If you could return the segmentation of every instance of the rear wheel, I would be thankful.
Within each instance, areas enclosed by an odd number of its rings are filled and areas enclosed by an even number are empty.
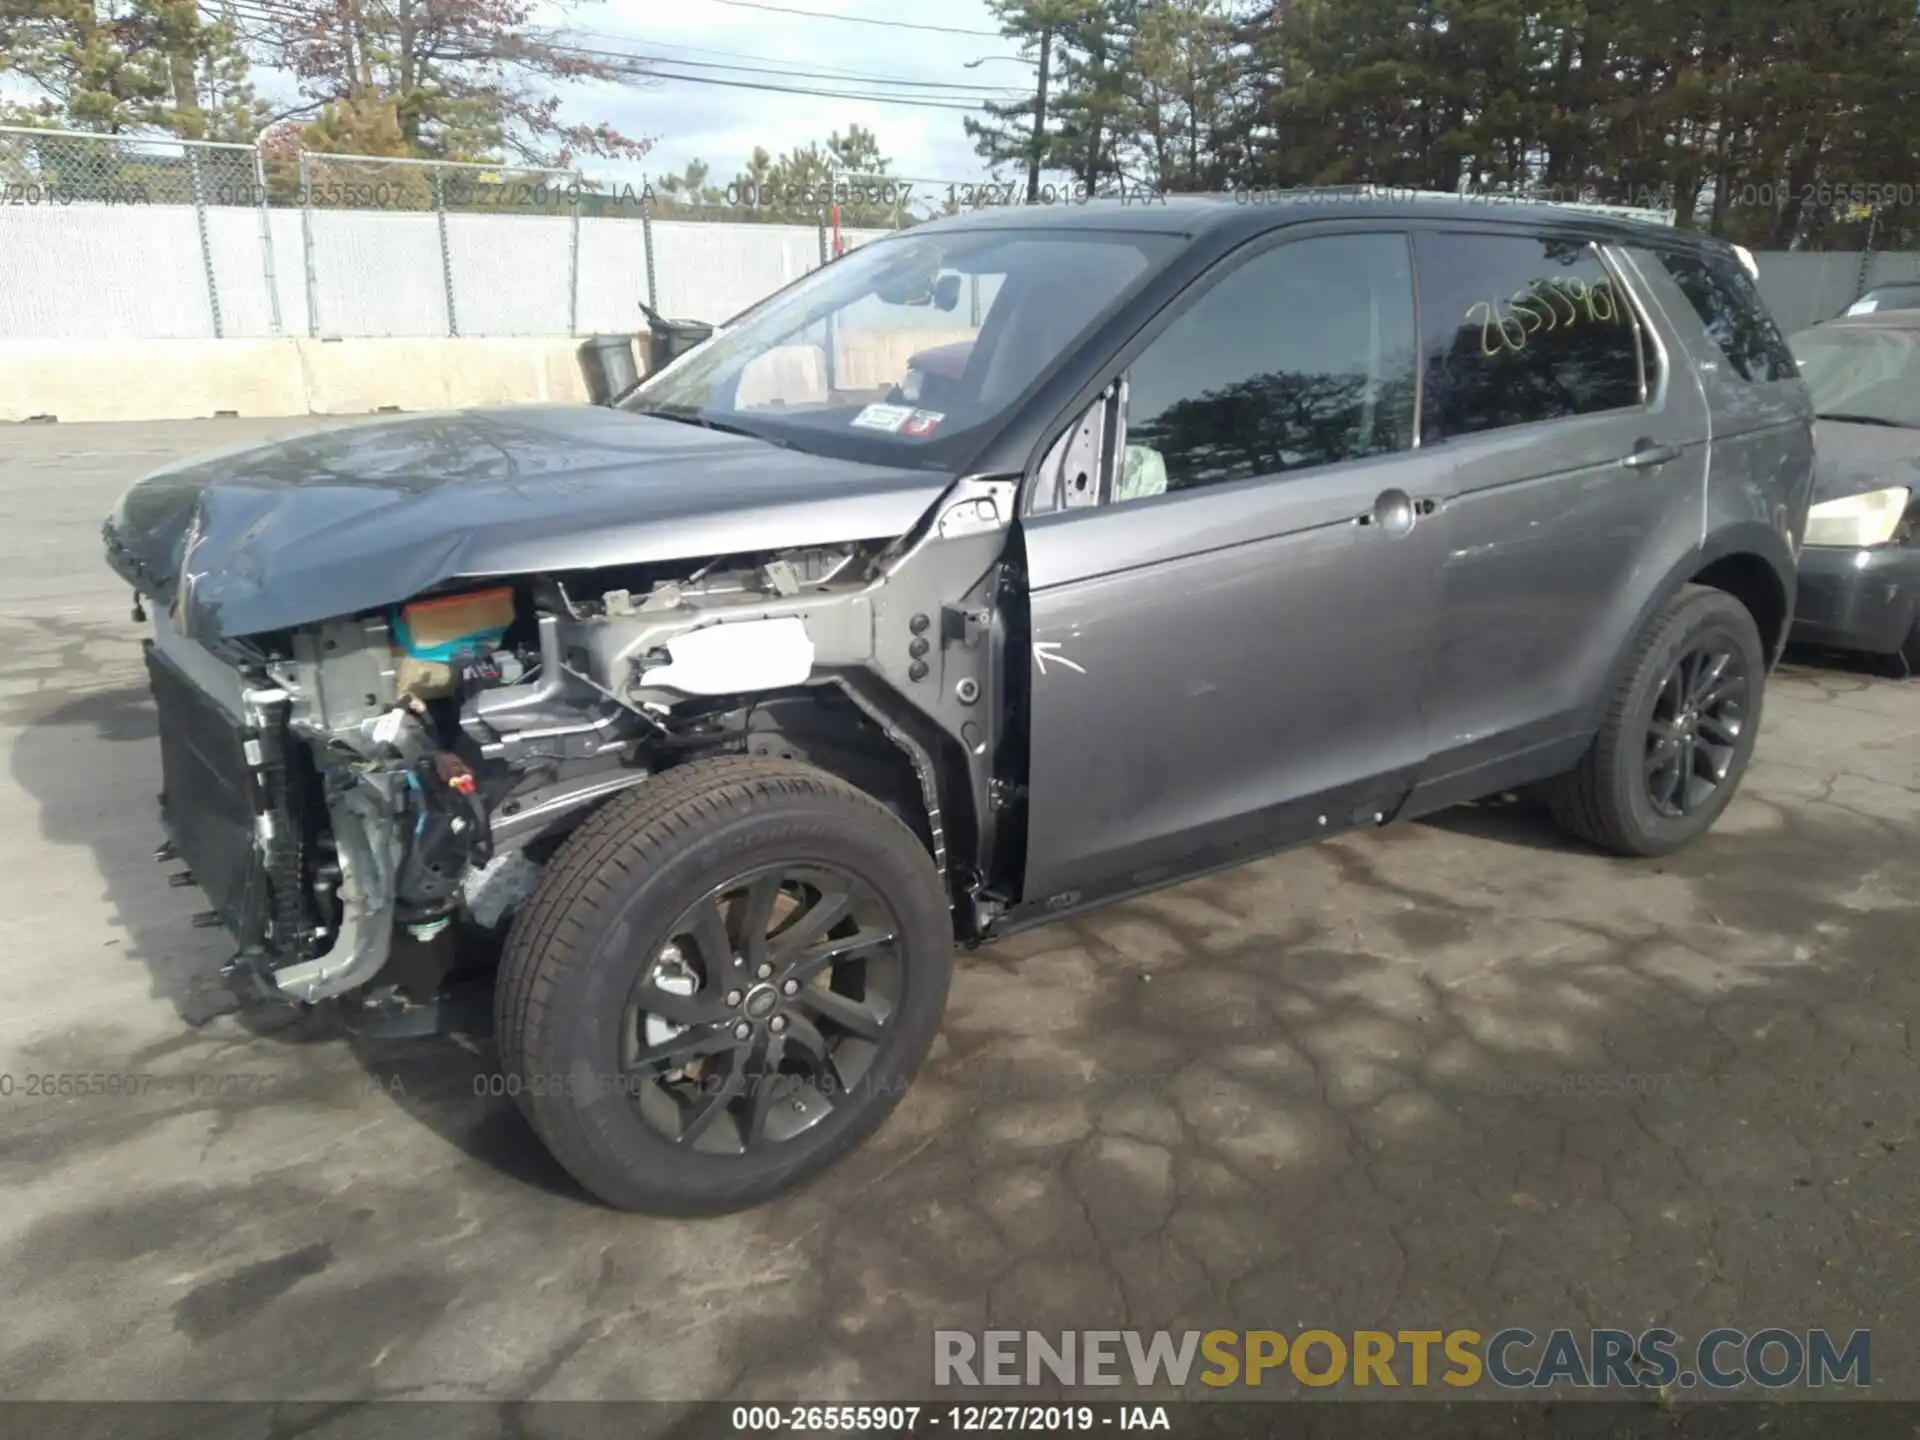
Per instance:
[[[512,929],[496,988],[496,1029],[504,1079],[543,1142],[587,1190],[621,1208],[680,1214],[714,1213],[759,1204],[818,1172],[865,1140],[901,1097],[935,1037],[948,989],[953,932],[943,890],[928,853],[908,828],[878,802],[827,773],[797,762],[736,757],[681,766],[610,803],[566,842]]]
[[[1680,849],[1710,828],[1731,801],[1750,761],[1757,735],[1767,660],[1752,613],[1729,594],[1705,587],[1689,586],[1657,614],[1638,638],[1630,665],[1610,700],[1600,731],[1580,765],[1544,787],[1544,795],[1560,826],[1588,842],[1624,855],[1653,856]]]

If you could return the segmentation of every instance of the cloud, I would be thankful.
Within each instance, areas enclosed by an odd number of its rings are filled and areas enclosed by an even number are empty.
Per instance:
[[[548,11],[541,19],[570,29],[582,44],[679,60],[683,72],[739,82],[872,91],[887,88],[859,80],[836,81],[703,68],[710,65],[760,66],[774,72],[822,72],[1000,89],[1017,99],[1031,72],[1004,57],[968,70],[969,58],[1018,56],[1015,43],[996,34],[998,25],[983,0],[920,0],[912,7],[891,8],[877,0],[768,0],[792,8],[985,32],[980,35],[945,34],[747,9],[708,0],[678,0],[670,6],[614,0]],[[609,122],[626,133],[654,137],[656,147],[637,170],[649,175],[682,169],[691,159],[705,160],[718,177],[731,177],[758,145],[776,154],[858,124],[874,132],[895,173],[931,181],[976,181],[986,173],[963,128],[964,112],[755,90],[663,79],[647,83],[581,85],[563,92],[568,119]],[[900,87],[901,98],[967,103],[983,97],[973,92],[924,91]],[[622,179],[638,178],[632,167],[588,167],[594,173]]]

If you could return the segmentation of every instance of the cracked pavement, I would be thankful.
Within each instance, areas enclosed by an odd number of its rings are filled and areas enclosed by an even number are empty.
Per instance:
[[[1771,683],[1758,758],[1739,800],[1704,844],[1664,862],[1622,862],[1578,849],[1519,806],[1475,806],[1256,863],[962,956],[944,1034],[923,1077],[872,1144],[796,1196],[747,1215],[691,1223],[627,1216],[594,1205],[545,1156],[509,1100],[484,1095],[493,1060],[484,1042],[450,1040],[356,1048],[314,1019],[237,1014],[212,973],[226,953],[152,861],[159,756],[125,592],[100,561],[97,523],[124,484],[173,455],[304,423],[210,422],[1,430],[0,729],[8,779],[0,789],[0,1070],[16,1077],[0,1108],[0,1266],[11,1302],[0,1328],[0,1392],[15,1398],[925,1398],[936,1328],[1629,1328],[1872,1328],[1875,1397],[1919,1397],[1920,1048],[1920,683],[1794,663]],[[66,1073],[145,1076],[120,1095],[29,1095],[25,1076]]]

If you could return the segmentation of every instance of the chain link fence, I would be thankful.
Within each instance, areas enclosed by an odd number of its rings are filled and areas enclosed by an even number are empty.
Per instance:
[[[802,184],[742,179],[695,195],[655,192],[643,183],[592,184],[578,171],[295,152],[283,154],[242,146],[0,126],[0,338],[480,336],[563,336],[640,331],[647,308],[672,318],[721,322],[844,251],[935,214],[1011,202],[1012,187],[835,171]],[[1831,317],[1876,283],[1920,276],[1920,256],[1875,252],[1760,253],[1761,286],[1789,330]]]
[[[6,257],[5,285],[0,287],[0,335],[87,336],[106,334],[211,335],[250,333],[271,323],[261,160],[253,147],[0,127],[0,254]]]
[[[1838,315],[1868,291],[1884,285],[1920,282],[1920,254],[1892,251],[1756,252],[1759,287],[1780,326],[1790,334]]]
[[[574,170],[264,150],[255,147],[0,126],[0,249],[8,270],[0,292],[0,337],[543,336],[633,332],[644,327],[644,306],[674,318],[721,321],[841,252],[916,218],[904,205],[905,187],[851,189],[849,176],[816,195],[755,194],[717,205],[656,193],[644,183],[593,183]]]
[[[292,176],[300,213],[306,315],[309,334],[532,335],[576,333],[583,180],[577,172],[310,153],[295,156]]]

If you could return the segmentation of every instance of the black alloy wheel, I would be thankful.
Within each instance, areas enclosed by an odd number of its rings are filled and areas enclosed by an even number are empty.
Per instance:
[[[1677,819],[1695,812],[1711,801],[1729,774],[1746,726],[1751,682],[1744,658],[1732,644],[1716,639],[1684,651],[1672,665],[1658,690],[1647,733],[1646,774],[1649,801],[1657,814]]]
[[[950,982],[954,935],[950,896],[924,839],[885,802],[798,760],[729,755],[692,761],[657,774],[610,801],[567,838],[515,919],[496,980],[496,1037],[504,1086],[548,1149],[586,1189],[613,1206],[665,1214],[712,1214],[741,1209],[779,1196],[857,1149],[908,1093],[937,1033]]]
[[[621,1027],[623,1088],[641,1115],[665,1138],[705,1154],[734,1154],[791,1140],[821,1122],[867,1075],[899,1005],[902,976],[898,917],[871,885],[835,865],[778,863],[724,882],[681,915],[633,989]]]
[[[1621,657],[1601,706],[1598,731],[1575,767],[1539,787],[1561,828],[1597,847],[1625,856],[1658,856],[1678,851],[1708,831],[1733,799],[1753,755],[1760,722],[1769,654],[1752,611],[1737,597],[1714,588],[1688,584],[1648,619]]]

